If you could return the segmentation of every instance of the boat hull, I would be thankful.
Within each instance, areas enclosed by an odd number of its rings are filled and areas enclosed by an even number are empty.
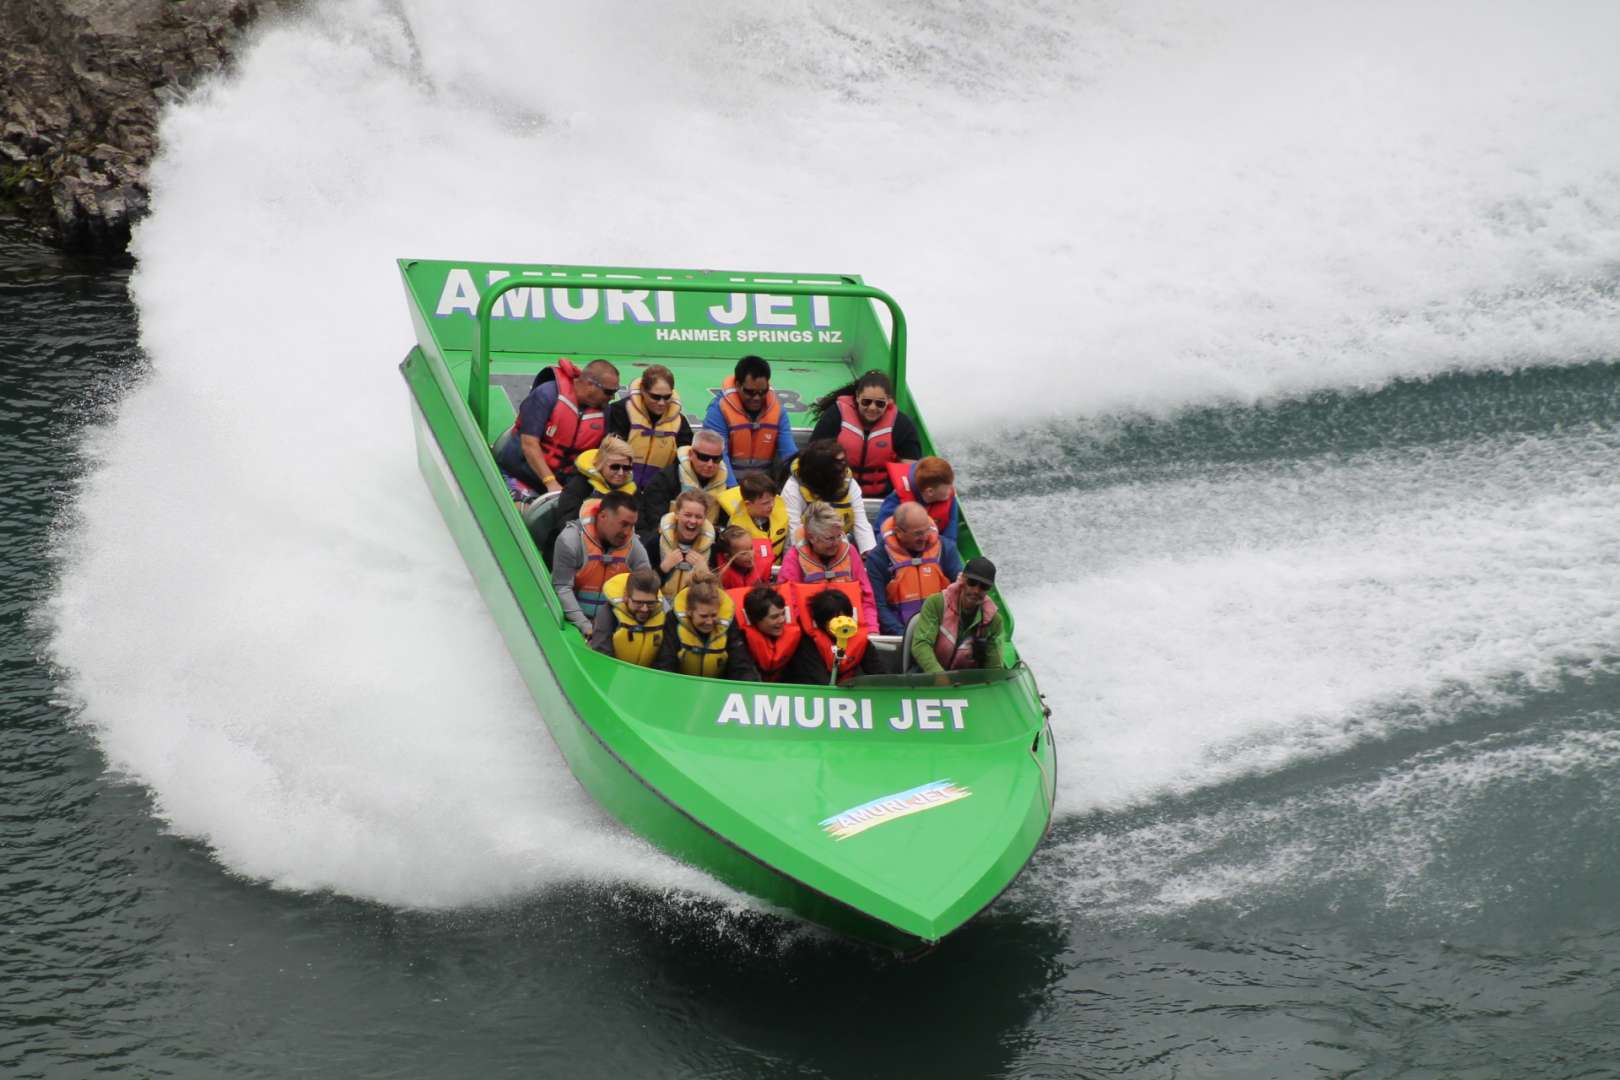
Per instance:
[[[458,268],[412,261],[403,263],[419,342],[400,367],[410,393],[419,468],[550,732],[579,782],[600,805],[643,839],[744,893],[846,936],[902,953],[925,950],[982,910],[1007,888],[1032,856],[1051,820],[1056,761],[1035,680],[1008,641],[1002,669],[935,675],[867,677],[843,687],[728,682],[638,668],[595,653],[564,618],[549,573],[488,452],[490,439],[512,421],[505,391],[474,371],[452,302],[430,307],[435,297],[453,296],[437,283]],[[800,402],[859,360],[832,357],[796,363]],[[495,375],[524,382],[546,353],[505,353]],[[867,310],[856,305],[841,335],[881,347],[882,339]],[[711,379],[695,356],[686,370],[700,386]],[[964,522],[964,554],[977,551]]]

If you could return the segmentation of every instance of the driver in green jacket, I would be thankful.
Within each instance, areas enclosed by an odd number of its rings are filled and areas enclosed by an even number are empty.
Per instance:
[[[1004,622],[989,593],[995,582],[996,567],[988,558],[977,557],[968,561],[958,579],[945,589],[926,598],[917,616],[911,647],[912,658],[923,672],[932,673],[973,668],[1003,669]]]

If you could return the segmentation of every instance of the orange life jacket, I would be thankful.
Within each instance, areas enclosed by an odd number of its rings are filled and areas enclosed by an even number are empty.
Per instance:
[[[575,595],[587,619],[594,619],[598,608],[606,599],[604,587],[608,580],[629,570],[629,556],[634,538],[633,532],[622,547],[611,549],[605,548],[597,534],[594,520],[587,520],[581,527],[581,535],[585,558],[574,579]]]
[[[885,553],[890,562],[891,576],[886,591],[887,602],[895,608],[901,622],[906,623],[918,612],[927,597],[943,590],[947,584],[941,567],[942,545],[937,528],[931,526],[929,540],[922,554],[916,556],[903,547],[895,534],[894,521],[893,516],[884,522],[882,537]]]
[[[848,641],[843,659],[839,661],[835,656],[833,639],[810,620],[806,613],[804,633],[815,645],[830,674],[837,667],[837,682],[842,683],[861,672],[861,662],[869,643],[865,629],[858,629]]]
[[[810,599],[823,590],[832,589],[842,592],[850,599],[857,620],[862,619],[863,599],[858,581],[855,576],[852,564],[855,554],[854,546],[847,541],[839,558],[829,565],[822,563],[806,541],[794,547],[784,558],[798,558],[801,574],[797,590],[801,605],[807,608]]]
[[[942,667],[948,670],[980,667],[974,655],[974,644],[985,640],[991,622],[997,614],[996,605],[988,593],[984,597],[977,622],[972,633],[964,640],[958,640],[962,618],[960,607],[961,583],[959,579],[944,589],[944,605],[939,631],[935,641],[935,655]]]
[[[560,358],[551,370],[558,389],[558,397],[540,437],[541,449],[547,463],[554,472],[572,474],[574,460],[580,452],[598,446],[606,432],[605,413],[600,409],[582,409],[575,395],[574,382],[583,372],[567,358]],[[513,432],[519,432],[519,423],[514,421]],[[543,371],[537,382],[544,382]]]
[[[730,463],[734,475],[751,470],[768,470],[775,460],[782,413],[781,403],[773,389],[767,392],[765,405],[757,418],[750,417],[743,408],[741,398],[735,386],[735,376],[727,376],[722,383],[722,393],[719,400],[720,408],[728,430]]]
[[[726,591],[732,599],[737,623],[764,681],[779,682],[784,669],[796,651],[803,632],[795,614],[798,604],[797,593],[792,583],[783,583],[774,587],[782,596],[787,605],[787,620],[779,637],[773,639],[760,632],[748,618],[743,601],[750,589],[731,589]]]
[[[891,462],[884,467],[901,502],[916,502],[920,501],[913,484],[916,462],[907,463]],[[949,529],[955,498],[954,490],[950,497],[939,501],[922,503],[934,521],[937,530],[943,535]]]
[[[890,483],[887,465],[897,459],[893,445],[895,424],[898,411],[892,399],[882,415],[869,430],[864,426],[853,395],[843,395],[835,399],[841,422],[837,440],[845,451],[848,464],[860,486],[863,496],[880,497],[888,493]]]

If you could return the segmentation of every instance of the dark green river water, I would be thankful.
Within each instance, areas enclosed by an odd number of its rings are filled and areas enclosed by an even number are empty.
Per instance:
[[[926,960],[904,966],[747,911],[607,873],[491,891],[488,900],[417,905],[353,899],[379,891],[266,881],[240,846],[220,850],[169,823],[254,813],[211,787],[187,800],[115,770],[102,750],[152,722],[120,717],[117,685],[92,719],[50,657],[56,592],[87,438],[145,378],[125,270],[66,261],[13,232],[0,239],[0,935],[0,1075],[11,1077],[1470,1077],[1620,1076],[1620,642],[1616,642],[1620,365],[1458,376],[1253,409],[1207,407],[1169,419],[1076,420],[977,451],[964,488],[1012,575],[1037,573],[1043,556],[1015,524],[1037,510],[1091,559],[1088,577],[1043,614],[1038,590],[1015,595],[1031,660],[1057,705],[1064,802],[1052,836],[1014,891]],[[1034,459],[1056,464],[1026,495],[1003,494]],[[405,845],[439,813],[429,804],[404,822]],[[234,498],[242,479],[223,463],[216,498]],[[134,514],[102,491],[88,514]],[[552,753],[537,720],[526,752]],[[151,606],[153,634],[171,617]]]

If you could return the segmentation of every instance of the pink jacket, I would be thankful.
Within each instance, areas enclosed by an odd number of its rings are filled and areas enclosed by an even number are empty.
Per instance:
[[[880,633],[874,592],[864,562],[855,548],[845,541],[852,575],[859,587],[861,595],[860,614],[862,628],[870,634]],[[784,553],[778,576],[779,581],[803,582],[802,568],[794,548],[790,548]]]

